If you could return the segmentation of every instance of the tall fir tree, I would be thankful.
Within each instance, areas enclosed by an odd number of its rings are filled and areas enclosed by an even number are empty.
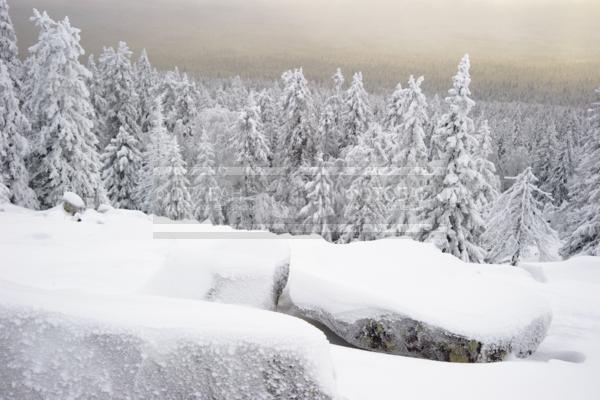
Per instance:
[[[103,109],[98,110],[98,118],[102,120],[101,126],[104,130],[98,133],[100,144],[102,148],[106,147],[112,138],[116,137],[122,127],[138,141],[140,137],[141,130],[138,124],[139,119],[139,98],[136,91],[134,71],[131,61],[132,53],[125,42],[119,42],[117,49],[105,48],[99,60],[99,73],[101,85],[100,93],[105,103]]]
[[[269,163],[269,148],[260,119],[260,111],[255,102],[255,95],[251,92],[247,104],[240,114],[235,133],[231,140],[231,148],[235,158],[236,165],[240,170],[240,180],[236,186],[239,194],[234,200],[234,212],[233,222],[236,227],[244,229],[255,229],[262,221],[256,221],[254,210],[257,195],[265,191],[267,182],[265,175],[265,170]]]
[[[157,72],[150,62],[146,49],[143,49],[139,58],[134,66],[135,76],[135,81],[134,86],[139,98],[139,104],[138,123],[143,137],[147,136],[150,129],[150,118],[154,103],[154,99],[157,95],[159,79]]]
[[[302,171],[302,167],[315,165],[320,144],[317,134],[313,98],[301,68],[285,72],[282,77],[284,87],[281,102],[281,132],[278,147],[278,157],[276,165],[281,171],[275,185],[276,199],[289,208],[291,214],[290,219],[290,224],[295,225],[298,221],[294,217],[305,204],[304,189],[306,182]]]
[[[554,169],[556,165],[557,152],[557,133],[555,125],[552,122],[544,131],[540,133],[539,139],[535,150],[534,159],[534,172],[539,181],[539,187],[545,191],[549,191],[550,181],[552,177]]]
[[[161,211],[159,188],[160,184],[159,175],[162,160],[165,160],[165,150],[170,145],[169,141],[170,137],[164,125],[164,119],[162,111],[162,100],[158,96],[154,101],[152,112],[149,118],[150,127],[148,132],[149,140],[142,154],[142,163],[136,197],[137,204],[142,211],[159,215]]]
[[[318,133],[321,143],[321,151],[325,159],[334,159],[340,157],[340,143],[342,135],[343,124],[342,115],[344,105],[343,100],[343,91],[344,77],[339,67],[332,78],[334,85],[334,93],[326,100],[319,117]]]
[[[334,207],[333,184],[329,171],[330,167],[328,163],[322,160],[322,156],[318,155],[318,167],[306,167],[310,178],[305,187],[307,203],[300,211],[300,218],[303,219],[304,232],[311,234],[318,234],[328,241],[332,241],[332,230],[330,226],[335,215]]]
[[[272,97],[270,91],[264,90],[257,95],[257,105],[259,106],[260,114],[260,121],[263,127],[264,133],[269,145],[269,166],[272,167],[275,160],[275,156],[277,152],[278,134],[278,130],[277,107],[276,103]]]
[[[72,191],[79,195],[89,204],[98,204],[106,198],[100,175],[100,162],[96,147],[97,142],[93,132],[93,110],[85,80],[90,78],[90,73],[78,60],[84,53],[80,43],[79,30],[71,26],[68,18],[60,22],[55,22],[45,13],[41,14],[35,9],[32,19],[40,29],[38,42],[30,48],[31,67],[29,71],[31,75],[27,78],[31,85],[31,91],[26,108],[31,112],[30,118],[32,129],[36,133],[32,159],[33,186],[43,207],[53,207],[62,197],[65,191]]]
[[[18,98],[15,93],[15,87],[4,62],[0,59],[0,173],[9,192],[9,199],[15,204],[30,208],[36,208],[38,204],[35,193],[29,186],[29,172],[26,166],[25,161],[29,154],[29,144],[22,134],[30,131],[30,123],[20,111]]]
[[[340,138],[339,145],[341,153],[357,144],[360,135],[366,131],[373,120],[373,115],[369,101],[368,95],[363,86],[363,77],[361,71],[353,75],[352,83],[345,94],[344,101],[344,108],[342,117],[343,121],[343,130]]]
[[[380,166],[386,162],[383,158],[385,154],[381,147],[383,131],[379,125],[374,123],[368,130],[362,133],[357,144],[348,151],[345,162],[347,166],[346,170],[351,179],[345,196],[342,217],[343,223],[340,229],[340,242],[347,243],[356,240],[373,240],[381,238],[387,229],[386,218],[387,212],[384,195],[384,187],[380,173]]]
[[[598,99],[589,110],[591,130],[582,148],[581,159],[570,187],[571,199],[568,209],[567,209],[570,222],[566,241],[560,251],[563,256],[568,257],[578,254],[582,254],[596,256],[600,256],[600,161],[600,113],[600,88],[595,90]]]
[[[102,176],[109,200],[116,208],[131,209],[135,209],[139,206],[136,200],[136,195],[139,182],[139,173],[141,166],[141,155],[139,142],[130,133],[126,131],[124,126],[121,126],[119,133],[116,137],[112,139],[102,155],[103,166],[102,171]]]
[[[20,90],[23,70],[21,62],[18,55],[17,37],[15,31],[9,12],[9,8],[7,0],[0,0],[0,59],[4,64],[16,90]]]
[[[468,55],[465,55],[459,65],[457,74],[453,79],[454,84],[446,100],[450,108],[449,112],[443,115],[440,120],[432,141],[438,144],[432,163],[432,170],[438,175],[432,182],[427,199],[424,203],[423,219],[425,225],[420,239],[433,242],[443,251],[451,254],[467,262],[482,262],[484,257],[484,252],[480,245],[480,237],[484,229],[484,223],[479,205],[474,196],[474,192],[482,183],[483,179],[477,168],[474,152],[478,142],[474,136],[474,124],[469,114],[475,103],[470,97],[470,61]]]
[[[491,128],[490,128],[487,120],[483,120],[475,136],[477,140],[477,145],[475,149],[475,157],[476,169],[481,175],[482,179],[478,188],[476,188],[475,198],[479,201],[484,216],[490,211],[491,207],[499,196],[500,182],[494,163],[489,160],[494,151],[492,144]]]
[[[396,140],[392,163],[391,180],[394,190],[394,205],[390,227],[397,234],[418,233],[417,225],[419,214],[419,209],[426,183],[429,175],[428,152],[425,140],[425,129],[428,123],[427,107],[427,100],[421,89],[423,77],[415,78],[410,76],[407,89],[403,91],[404,102],[400,125],[396,126]]]
[[[547,184],[547,188],[553,199],[555,206],[560,207],[568,201],[569,197],[569,185],[574,172],[573,161],[573,151],[572,140],[570,132],[566,132],[561,140],[560,140],[556,154],[557,154],[554,167]]]
[[[482,237],[488,252],[486,258],[490,263],[501,263],[508,262],[514,266],[518,265],[522,259],[532,256],[532,252],[537,253],[540,260],[545,261],[553,260],[555,257],[553,248],[557,240],[557,234],[550,226],[546,220],[543,211],[544,206],[541,197],[550,197],[547,193],[540,190],[537,186],[538,178],[532,173],[532,168],[528,167],[515,179],[514,185],[499,197],[490,215],[487,225],[487,230]]]
[[[214,148],[207,135],[206,130],[202,129],[199,136],[197,158],[192,174],[193,179],[191,191],[194,207],[194,217],[200,221],[210,220],[214,225],[220,225],[224,223],[223,207],[224,199],[223,191],[220,187],[217,178],[217,173]]]
[[[394,91],[387,102],[383,124],[384,128],[393,132],[397,132],[403,122],[404,116],[407,106],[407,101],[410,89],[401,88],[403,87],[399,82]]]
[[[186,164],[182,157],[176,136],[169,136],[166,141],[166,145],[163,151],[163,157],[159,164],[159,168],[157,173],[158,183],[158,194],[159,214],[167,217],[173,220],[180,220],[192,217],[192,206],[189,191],[189,183],[187,176]]]

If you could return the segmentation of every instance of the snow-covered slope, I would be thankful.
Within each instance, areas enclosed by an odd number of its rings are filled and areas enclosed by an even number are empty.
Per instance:
[[[227,234],[234,232],[231,228],[190,223],[196,232],[203,230],[214,235],[216,239],[188,240],[176,235],[164,240],[153,240],[155,227],[160,226],[181,232],[187,225],[169,223],[167,219],[149,217],[140,212],[108,209],[102,214],[89,209],[81,216],[82,220],[79,224],[60,207],[44,212],[35,212],[7,205],[8,211],[0,214],[0,223],[4,228],[0,233],[0,250],[4,257],[0,267],[0,277],[18,283],[48,289],[77,289],[106,293],[131,293],[138,292],[163,296],[205,300],[246,305],[273,310],[287,280],[289,260],[289,248],[287,242],[269,234],[260,240],[234,238],[229,240]]]
[[[450,361],[490,361],[503,359],[510,353],[526,355],[535,350],[545,335],[551,320],[551,309],[545,300],[523,284],[532,279],[526,271],[502,266],[467,264],[450,255],[441,253],[431,245],[404,239],[391,239],[342,245],[334,245],[314,237],[314,240],[291,239],[292,251],[290,281],[285,294],[285,301],[280,304],[283,309],[323,323],[350,343],[360,347],[384,352]]]

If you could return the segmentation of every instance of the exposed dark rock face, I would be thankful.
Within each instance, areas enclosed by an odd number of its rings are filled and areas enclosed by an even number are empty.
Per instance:
[[[533,321],[522,331],[521,335],[506,339],[491,339],[485,340],[466,337],[409,317],[391,312],[374,312],[372,317],[357,319],[352,322],[334,316],[324,310],[306,309],[294,305],[286,295],[279,310],[309,320],[317,321],[330,329],[346,342],[358,348],[379,352],[441,361],[467,363],[492,362],[501,361],[511,354],[524,358],[533,353],[544,338],[550,323],[550,316],[543,316]]]

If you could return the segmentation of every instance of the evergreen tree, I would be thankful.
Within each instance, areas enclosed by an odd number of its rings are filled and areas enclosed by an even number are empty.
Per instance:
[[[213,147],[204,129],[200,132],[199,143],[196,162],[193,173],[192,196],[195,203],[194,214],[195,218],[200,221],[210,220],[214,225],[219,225],[224,223],[224,218],[222,208],[224,197],[221,189],[218,184],[216,177],[217,175],[215,167],[215,155]]]
[[[567,257],[578,254],[583,254],[596,256],[600,255],[600,161],[600,112],[600,88],[595,90],[599,101],[593,103],[590,112],[591,131],[582,148],[581,161],[577,168],[573,182],[570,186],[571,200],[568,209],[569,218],[573,223],[568,228],[569,234],[565,243],[561,249],[561,255]]]
[[[113,48],[105,48],[99,60],[99,73],[102,86],[100,91],[105,103],[103,109],[97,110],[101,114],[97,117],[103,120],[101,125],[105,131],[98,133],[101,146],[106,147],[112,138],[116,136],[122,126],[131,135],[139,141],[141,130],[138,124],[139,118],[139,98],[136,92],[134,72],[131,61],[132,53],[125,42],[119,42],[116,52]]]
[[[146,49],[143,49],[139,59],[134,67],[135,75],[135,90],[139,97],[139,103],[138,124],[142,133],[142,136],[146,136],[150,129],[150,118],[154,104],[158,83],[158,74],[154,67],[151,64]]]
[[[547,197],[550,195],[538,189],[536,184],[538,180],[529,167],[515,179],[513,186],[499,197],[492,211],[483,239],[488,251],[487,260],[492,263],[498,263],[509,262],[515,266],[525,257],[530,256],[534,248],[538,252],[541,260],[549,260],[553,258],[552,247],[557,240],[556,232],[550,226],[545,219],[543,211],[543,204],[538,198]]]
[[[170,137],[164,125],[164,119],[162,111],[162,100],[158,96],[154,102],[153,110],[149,118],[150,129],[148,134],[149,141],[142,155],[142,164],[136,198],[138,206],[145,212],[160,215],[161,209],[159,189],[160,183],[159,169],[161,168],[161,162],[166,158],[165,153],[166,148],[170,145],[169,141]]]
[[[259,106],[260,114],[260,121],[263,127],[264,133],[269,145],[269,166],[272,167],[275,160],[275,156],[277,152],[278,134],[277,105],[267,90],[262,90],[258,96],[257,105]]]
[[[139,148],[139,142],[128,132],[121,126],[119,133],[109,144],[106,148],[102,156],[103,166],[102,175],[107,194],[109,199],[115,207],[126,209],[136,209],[138,206],[136,199],[136,193],[139,182],[139,173],[141,166],[141,154]]]
[[[18,55],[17,39],[13,24],[9,14],[9,8],[7,0],[0,0],[0,61],[3,62],[14,85],[18,91],[20,88],[20,83],[23,71],[22,70],[22,65]]]
[[[477,170],[476,160],[473,153],[478,141],[474,138],[474,123],[468,115],[475,103],[470,98],[470,60],[466,54],[460,63],[453,87],[449,92],[450,96],[446,100],[451,110],[442,116],[432,141],[439,144],[432,162],[432,169],[438,176],[433,180],[427,200],[424,205],[424,229],[420,239],[434,242],[442,251],[452,254],[466,262],[482,262],[485,253],[479,245],[480,237],[483,231],[483,221],[478,203],[474,197],[475,190],[482,185],[483,178]]]
[[[234,209],[237,210],[234,223],[238,228],[247,229],[253,229],[262,222],[255,220],[254,209],[256,196],[264,191],[266,187],[266,182],[264,170],[268,165],[269,149],[268,143],[264,135],[260,121],[260,114],[259,107],[255,104],[254,94],[251,93],[247,105],[240,114],[235,134],[231,141],[231,148],[235,156],[236,165],[241,169],[241,180],[236,186],[240,195],[235,199]]]
[[[428,122],[427,107],[427,101],[421,89],[423,77],[416,79],[412,75],[408,83],[408,87],[403,94],[405,102],[400,124],[395,128],[399,135],[398,141],[396,142],[393,160],[392,182],[394,187],[394,198],[395,206],[392,214],[391,227],[398,234],[412,231],[411,225],[417,224],[418,211],[423,195],[423,190],[429,173],[428,162],[428,152],[425,142],[425,128]]]
[[[343,216],[344,225],[341,229],[339,242],[346,243],[356,240],[364,241],[381,238],[386,229],[385,219],[386,211],[383,187],[378,168],[381,163],[381,153],[379,144],[383,129],[378,125],[373,123],[373,126],[361,135],[356,146],[349,150],[346,159],[346,165],[352,166],[352,180],[346,195]]]
[[[180,149],[176,137],[171,136],[166,139],[166,148],[163,149],[164,153],[163,159],[160,162],[158,172],[158,192],[159,214],[165,216],[173,220],[178,220],[190,218],[192,214],[192,207],[188,188],[189,182],[186,176],[187,174],[186,165],[181,155]]]
[[[339,145],[341,153],[348,148],[356,145],[361,134],[365,132],[373,120],[373,114],[369,102],[368,95],[364,88],[362,73],[359,72],[354,75],[352,83],[345,95],[344,102],[344,109],[342,117],[343,121],[343,130]]]
[[[35,10],[33,20],[40,29],[39,40],[30,50],[31,55],[30,72],[31,91],[26,109],[31,110],[32,129],[36,134],[32,160],[33,186],[43,207],[53,206],[61,199],[65,191],[72,191],[81,196],[87,204],[97,204],[105,198],[99,171],[100,165],[92,123],[93,111],[85,81],[90,77],[89,71],[78,62],[84,52],[80,44],[79,30],[70,25],[68,18],[58,23],[49,18],[46,13],[41,14]]]
[[[539,178],[539,187],[545,191],[549,191],[550,182],[556,163],[557,137],[557,133],[555,125],[552,122],[544,132],[541,132],[535,153],[534,173]]]
[[[19,102],[15,94],[14,86],[4,62],[0,59],[0,174],[8,191],[10,200],[14,203],[23,207],[36,208],[37,200],[34,192],[29,186],[29,173],[25,164],[25,160],[29,153],[29,146],[22,134],[30,131],[30,126],[28,121],[21,112],[19,108]]]
[[[386,107],[385,116],[383,122],[384,128],[390,131],[397,131],[402,124],[407,105],[407,100],[409,93],[409,89],[404,89],[399,82],[388,101]]]
[[[342,88],[343,90],[344,77],[339,67],[332,78],[334,85],[334,92],[326,101],[322,108],[319,119],[318,134],[321,144],[321,151],[325,160],[337,158],[340,156],[340,142],[342,134],[343,125],[342,114],[344,108],[343,95]]]
[[[481,125],[476,135],[477,143],[475,150],[475,156],[476,170],[480,173],[482,178],[481,184],[476,190],[475,198],[479,201],[484,214],[488,212],[491,205],[493,205],[499,195],[500,184],[494,163],[488,160],[493,153],[491,131],[487,120],[484,120]]]
[[[301,68],[283,73],[284,88],[281,103],[281,126],[277,166],[281,168],[282,172],[275,183],[276,189],[276,199],[287,207],[292,215],[297,216],[297,212],[305,205],[304,189],[306,182],[301,170],[303,166],[315,166],[316,158],[320,145],[315,127],[315,111],[311,93]]]
[[[313,233],[321,235],[326,241],[332,241],[332,232],[330,226],[332,218],[335,214],[333,206],[333,184],[329,175],[328,167],[328,163],[322,160],[322,156],[318,156],[319,162],[319,167],[307,167],[309,173],[311,178],[306,185],[307,203],[300,211],[300,217],[303,221],[304,229],[306,233]]]
[[[573,163],[573,150],[571,137],[569,133],[565,134],[563,139],[558,147],[557,156],[554,168],[548,182],[547,186],[556,206],[560,206],[567,202],[569,197],[569,183],[574,172]]]

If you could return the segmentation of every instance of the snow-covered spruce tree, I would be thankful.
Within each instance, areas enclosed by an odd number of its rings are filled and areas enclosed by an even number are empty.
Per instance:
[[[568,219],[572,221],[565,243],[560,251],[565,258],[578,254],[600,256],[600,161],[600,114],[600,87],[595,91],[599,101],[593,103],[590,111],[590,119],[591,129],[589,135],[583,145],[580,164],[578,166],[570,188],[571,201],[567,210],[568,214]]]
[[[152,112],[154,101],[158,87],[158,74],[154,67],[150,63],[146,49],[143,49],[137,62],[134,66],[135,76],[135,89],[139,99],[138,124],[142,133],[142,137],[146,135],[150,129],[150,116]]]
[[[557,144],[557,133],[555,125],[552,122],[545,131],[541,132],[539,138],[534,155],[534,172],[539,181],[539,187],[545,191],[549,191],[549,185],[556,163],[558,145]]]
[[[354,74],[352,82],[344,97],[344,107],[342,116],[343,124],[343,128],[339,143],[340,153],[344,153],[345,149],[350,148],[358,143],[359,136],[366,131],[373,120],[373,116],[367,92],[365,90],[363,84],[363,77],[361,71]]]
[[[142,211],[159,215],[161,212],[161,208],[158,189],[160,185],[159,174],[161,163],[165,158],[165,151],[169,143],[170,136],[164,125],[164,119],[162,111],[162,100],[158,96],[154,102],[153,110],[149,118],[150,129],[148,133],[149,140],[142,154],[142,164],[136,197],[137,203]]]
[[[169,71],[165,76],[159,90],[163,101],[163,111],[167,130],[175,135],[179,141],[184,159],[188,163],[192,163],[195,158],[193,138],[194,124],[199,111],[198,104],[199,93],[195,84],[185,73],[181,74],[177,68],[173,71]]]
[[[306,167],[306,171],[310,178],[306,185],[305,192],[306,190],[307,203],[300,211],[300,218],[303,219],[303,223],[305,232],[310,234],[314,233],[322,236],[326,241],[332,241],[332,233],[330,225],[335,214],[333,206],[333,183],[329,174],[330,164],[322,160],[322,155],[318,155],[318,167]]]
[[[486,260],[491,263],[503,263],[508,262],[515,266],[524,258],[532,255],[532,252],[537,252],[541,260],[553,260],[553,247],[557,240],[557,235],[545,219],[543,211],[544,205],[538,198],[550,196],[537,187],[538,180],[533,173],[531,168],[529,167],[516,178],[512,187],[502,194],[498,199],[487,222],[487,230],[482,237],[488,252]]]
[[[470,61],[468,55],[465,55],[459,65],[457,74],[453,79],[454,84],[446,100],[451,110],[442,116],[432,140],[440,145],[433,157],[432,170],[437,176],[433,179],[423,206],[423,231],[420,239],[435,243],[443,252],[449,253],[467,262],[482,262],[484,257],[484,252],[480,245],[480,237],[484,229],[484,223],[479,205],[474,196],[476,189],[482,185],[483,178],[477,170],[476,160],[473,153],[478,144],[474,134],[474,123],[468,115],[475,103],[470,97]]]
[[[569,183],[574,172],[573,161],[573,149],[571,136],[568,131],[561,139],[558,146],[556,159],[554,168],[548,182],[547,187],[554,201],[554,205],[559,207],[569,200]]]
[[[326,101],[321,110],[319,119],[318,134],[321,139],[322,146],[321,150],[325,159],[335,158],[339,157],[341,134],[343,127],[342,114],[344,103],[342,89],[343,89],[344,77],[339,67],[332,78],[334,85],[334,92]]]
[[[159,215],[162,215],[173,220],[180,220],[192,217],[192,206],[189,191],[189,183],[187,176],[186,164],[182,157],[176,136],[169,136],[166,141],[166,145],[163,151],[163,158],[160,162],[157,174],[158,187],[157,194],[158,192]]]
[[[357,240],[362,241],[380,239],[386,229],[386,211],[382,182],[379,175],[378,166],[381,162],[377,142],[382,130],[379,125],[373,124],[370,129],[362,133],[357,144],[347,152],[346,165],[352,165],[353,178],[350,184],[349,189],[345,195],[346,200],[343,212],[343,223],[340,234],[339,242],[348,243]]]
[[[403,116],[407,106],[407,100],[409,89],[402,88],[401,82],[400,84],[399,82],[387,103],[383,123],[384,128],[390,131],[395,131],[403,124]]]
[[[301,69],[287,71],[283,74],[284,88],[281,101],[281,126],[278,156],[276,166],[281,168],[282,172],[276,183],[276,199],[290,209],[290,213],[295,216],[305,203],[304,192],[305,180],[301,172],[301,166],[314,166],[320,144],[315,125],[315,111],[311,92]]]
[[[22,64],[18,56],[17,37],[9,13],[9,8],[7,0],[0,0],[0,60],[5,64],[6,68],[16,90],[20,90],[20,84],[23,71],[22,68]]]
[[[391,177],[391,183],[394,189],[393,210],[391,214],[390,227],[395,234],[417,233],[414,227],[418,221],[419,209],[429,172],[428,157],[428,151],[425,142],[425,131],[428,121],[426,98],[421,89],[423,77],[415,78],[410,76],[408,87],[404,92],[405,103],[402,112],[400,125],[396,126],[397,139],[393,153]]]
[[[36,208],[38,204],[35,193],[29,186],[29,173],[25,163],[25,160],[29,153],[29,146],[22,134],[30,131],[30,125],[28,121],[19,109],[19,102],[15,94],[15,87],[4,62],[0,59],[0,175],[9,191],[9,197],[12,202],[23,207]]]
[[[103,120],[101,125],[104,131],[98,133],[100,144],[104,149],[119,132],[121,127],[139,141],[141,130],[138,124],[139,116],[139,98],[136,91],[134,71],[131,61],[132,53],[125,42],[119,42],[116,52],[113,48],[105,48],[99,60],[99,71],[101,87],[100,93],[105,103],[104,109],[97,110],[99,119]]]
[[[259,106],[260,114],[260,121],[263,127],[264,133],[269,145],[269,166],[273,166],[275,155],[277,151],[278,131],[277,106],[270,93],[268,90],[262,90],[257,96],[257,105]]]
[[[135,209],[138,205],[136,199],[136,195],[139,182],[139,174],[141,166],[141,155],[137,139],[127,132],[124,126],[121,126],[118,135],[112,139],[102,155],[103,166],[102,171],[102,176],[108,197],[114,207],[126,209]]]
[[[31,92],[26,104],[31,113],[30,120],[35,133],[32,159],[32,185],[38,196],[42,207],[53,207],[62,197],[65,191],[72,191],[81,196],[87,204],[98,204],[106,198],[100,175],[100,162],[96,147],[97,140],[92,130],[93,109],[90,103],[89,93],[85,83],[91,74],[78,60],[85,53],[80,45],[80,31],[72,27],[68,18],[58,23],[49,18],[46,13],[41,14],[35,9],[32,19],[40,29],[38,42],[30,48],[30,70],[31,76],[27,78],[31,85]]]
[[[263,222],[255,220],[254,209],[257,195],[265,191],[267,182],[265,176],[264,169],[268,167],[269,147],[263,132],[263,128],[260,122],[260,111],[255,101],[255,95],[251,92],[247,104],[240,114],[235,133],[230,142],[232,152],[235,156],[236,165],[240,170],[240,181],[234,186],[238,193],[233,200],[231,217],[229,223],[240,229],[254,229],[260,226]]]
[[[500,182],[494,163],[489,160],[494,151],[492,145],[491,131],[487,120],[483,120],[480,127],[475,136],[477,140],[477,146],[475,149],[475,155],[476,169],[481,175],[483,179],[480,186],[476,189],[475,198],[479,201],[484,215],[488,213],[491,207],[499,196]]]
[[[224,218],[222,209],[224,198],[222,191],[217,182],[217,175],[215,163],[215,154],[213,146],[207,135],[206,130],[202,129],[199,135],[196,163],[192,171],[192,175],[193,179],[191,188],[191,192],[194,206],[194,217],[199,221],[209,220],[216,225],[220,225],[224,223]]]

